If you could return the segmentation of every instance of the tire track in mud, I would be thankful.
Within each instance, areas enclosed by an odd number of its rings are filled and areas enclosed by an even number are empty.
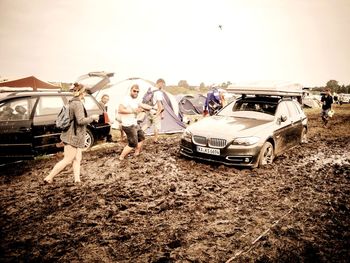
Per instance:
[[[289,219],[284,219],[280,224],[275,226],[271,229],[273,234],[265,237],[264,241],[256,248],[251,249],[250,254],[241,257],[242,262],[247,261],[252,257],[264,261],[298,261],[302,259],[306,261],[331,262],[339,262],[339,257],[343,262],[349,255],[348,247],[350,243],[349,234],[350,225],[347,219],[349,215],[349,198],[350,190],[349,186],[350,172],[349,143],[350,139],[347,135],[342,138],[325,141],[312,139],[308,146],[301,149],[297,147],[286,156],[282,156],[277,162],[281,162],[280,173],[287,176],[286,180],[288,187],[293,187],[293,193],[290,198],[299,201],[289,215]],[[339,251],[331,251],[331,246],[338,247]],[[340,209],[334,207],[334,203],[339,207],[340,202]]]

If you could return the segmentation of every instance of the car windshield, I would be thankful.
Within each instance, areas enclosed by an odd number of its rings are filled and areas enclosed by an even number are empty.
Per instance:
[[[277,101],[273,100],[267,100],[248,98],[250,99],[239,99],[229,104],[217,114],[220,116],[237,117],[254,118],[258,119],[265,118],[269,118],[274,116],[277,108]]]

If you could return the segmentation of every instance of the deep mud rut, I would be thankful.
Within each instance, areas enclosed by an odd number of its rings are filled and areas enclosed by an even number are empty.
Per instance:
[[[309,112],[309,143],[294,148],[276,159],[273,165],[252,170],[210,164],[181,158],[178,153],[179,135],[164,136],[159,144],[153,144],[150,139],[146,141],[143,154],[120,163],[118,156],[125,143],[107,144],[83,154],[82,169],[82,184],[74,185],[72,172],[70,168],[58,175],[52,185],[43,185],[43,179],[62,156],[58,155],[27,162],[1,167],[0,203],[1,207],[0,223],[1,229],[0,262],[35,262],[46,261],[69,262],[347,262],[350,255],[350,145],[350,105],[333,117],[331,128],[322,128],[318,112]]]

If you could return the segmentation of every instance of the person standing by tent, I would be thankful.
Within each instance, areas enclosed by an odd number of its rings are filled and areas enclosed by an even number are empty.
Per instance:
[[[64,169],[67,165],[72,163],[73,167],[74,179],[75,183],[80,183],[80,170],[82,155],[82,149],[84,148],[86,132],[86,125],[94,121],[98,121],[100,115],[92,115],[88,117],[82,101],[83,101],[85,94],[85,88],[82,84],[74,83],[73,93],[74,97],[70,100],[69,107],[70,119],[73,120],[68,130],[62,132],[60,137],[64,145],[64,158],[55,165],[47,177],[44,178],[44,182],[48,183],[52,183],[55,176]]]
[[[152,128],[153,126],[154,133],[154,137],[153,141],[157,144],[158,140],[159,133],[161,129],[161,121],[164,117],[163,113],[164,111],[163,98],[164,100],[163,92],[164,86],[165,88],[165,83],[164,79],[159,78],[156,83],[156,88],[158,88],[154,91],[152,91],[150,87],[143,99],[143,103],[147,104],[151,106],[152,106],[151,110],[146,112],[146,122],[143,128],[144,132],[148,128]]]
[[[322,105],[321,116],[324,126],[324,127],[328,127],[327,126],[329,119],[329,112],[332,110],[333,98],[332,98],[330,89],[327,88],[325,91],[325,94],[322,95],[321,100]]]
[[[130,94],[125,97],[120,104],[118,108],[118,113],[120,114],[122,126],[122,129],[125,133],[127,137],[128,143],[124,148],[120,155],[119,160],[124,160],[127,155],[135,148],[135,156],[140,154],[145,137],[144,131],[141,128],[137,121],[137,114],[145,110],[150,110],[151,106],[141,103],[138,98],[139,91],[139,87],[137,84],[133,84],[130,90]]]
[[[207,116],[209,112],[210,117],[211,116],[213,115],[224,106],[223,103],[224,103],[222,91],[221,93],[216,86],[213,86],[211,90],[207,93],[207,95],[204,107],[203,115],[206,116]]]
[[[103,94],[105,95],[102,95],[100,102],[99,102],[102,107],[103,107],[105,115],[106,113],[108,120],[109,123],[108,112],[107,114],[108,107],[107,103],[108,105],[109,99],[110,99],[108,94]],[[114,142],[112,138],[111,131],[110,132],[107,136],[106,141],[107,142]]]

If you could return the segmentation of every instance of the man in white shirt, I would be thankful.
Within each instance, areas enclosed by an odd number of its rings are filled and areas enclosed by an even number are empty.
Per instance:
[[[151,107],[140,102],[138,98],[139,90],[139,86],[135,83],[130,90],[130,94],[123,99],[118,108],[118,113],[120,114],[122,129],[125,133],[127,137],[128,143],[124,148],[119,158],[120,160],[124,160],[125,157],[135,148],[135,156],[139,155],[144,141],[145,139],[145,135],[143,131],[137,122],[137,114],[145,110],[149,110]]]

